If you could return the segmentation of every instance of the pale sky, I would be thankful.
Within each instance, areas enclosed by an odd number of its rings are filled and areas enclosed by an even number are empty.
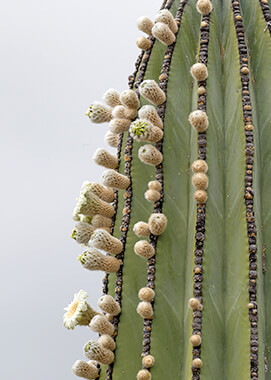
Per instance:
[[[90,339],[99,337],[86,327],[79,327],[72,331],[67,330],[62,326],[63,308],[71,302],[75,292],[84,289],[89,295],[89,302],[95,309],[101,293],[101,274],[85,271],[76,259],[83,249],[69,237],[74,225],[71,216],[83,180],[99,181],[103,169],[93,164],[92,155],[99,146],[107,147],[103,140],[108,126],[91,124],[84,114],[90,103],[101,98],[106,89],[113,87],[120,91],[127,89],[127,78],[134,70],[134,63],[139,52],[134,41],[143,33],[136,30],[136,19],[143,14],[153,18],[162,0],[111,1],[73,0],[11,0],[1,1],[0,30],[1,68],[0,72],[1,164],[1,260],[0,271],[1,293],[1,357],[0,378],[4,380],[75,380],[71,367],[75,360],[84,359],[83,346]]]

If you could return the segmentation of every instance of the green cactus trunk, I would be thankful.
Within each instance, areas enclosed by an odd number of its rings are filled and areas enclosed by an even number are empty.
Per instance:
[[[226,380],[271,379],[271,319],[268,311],[271,306],[271,199],[271,118],[271,0],[212,0],[213,11],[202,17],[196,9],[197,0],[171,0],[163,4],[176,18],[177,25],[176,42],[167,47],[151,36],[151,48],[138,57],[135,73],[129,78],[129,87],[137,92],[143,80],[154,79],[166,94],[166,102],[156,108],[164,124],[164,138],[155,145],[163,155],[163,162],[155,167],[142,163],[136,152],[145,143],[134,141],[129,132],[122,133],[118,148],[119,172],[128,176],[131,182],[127,189],[116,191],[114,225],[111,232],[124,244],[124,251],[116,257],[123,261],[118,273],[104,276],[103,292],[113,296],[121,306],[121,313],[113,319],[116,345],[114,362],[108,366],[101,365],[100,380],[135,379],[142,366],[142,357],[151,354],[155,359],[155,364],[149,369],[153,380],[171,379]],[[146,261],[134,253],[134,245],[140,239],[133,233],[133,226],[140,221],[148,222],[151,213],[162,213],[168,217],[167,228],[161,236],[151,235],[145,239],[155,248],[155,255]],[[200,203],[195,202],[191,165],[197,159],[206,160],[208,167],[208,201]],[[153,305],[154,314],[152,319],[144,319],[135,311],[139,302],[138,291],[146,286],[156,290]],[[206,132],[198,132],[192,128],[188,120],[190,113],[197,109],[206,112],[210,124]],[[157,179],[162,186],[161,199],[153,204],[144,198],[148,182]],[[208,70],[208,79],[198,83],[191,76],[190,67],[197,62],[205,63]],[[204,308],[192,311],[187,307],[190,297],[198,298]],[[201,335],[201,345],[193,347],[189,341],[192,334]],[[193,360],[198,358],[203,361],[199,369]],[[198,86],[206,88],[205,94],[198,94]],[[140,96],[141,106],[150,103]]]

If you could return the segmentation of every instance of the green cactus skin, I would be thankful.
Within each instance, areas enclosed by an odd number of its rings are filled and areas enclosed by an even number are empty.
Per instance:
[[[106,275],[103,281],[103,292],[112,295],[121,305],[121,314],[114,318],[116,348],[114,364],[101,366],[100,380],[135,379],[142,366],[142,343],[144,326],[151,326],[149,354],[155,357],[155,365],[149,369],[153,380],[172,379],[215,380],[271,380],[271,319],[268,311],[271,306],[271,261],[269,251],[271,247],[271,178],[271,143],[270,139],[271,115],[271,25],[270,0],[212,0],[213,10],[210,15],[206,92],[206,111],[209,121],[206,137],[206,161],[208,165],[208,199],[206,203],[202,263],[195,250],[198,243],[195,237],[198,205],[193,198],[191,163],[198,158],[198,133],[190,125],[188,119],[190,112],[201,108],[201,100],[197,93],[198,84],[191,76],[190,67],[199,60],[202,17],[196,9],[197,0],[185,0],[177,37],[169,67],[166,104],[164,118],[163,157],[163,198],[154,205],[143,198],[149,181],[156,179],[156,168],[142,163],[137,156],[138,148],[145,144],[132,140],[128,132],[124,133],[118,147],[119,172],[131,176],[131,184],[127,190],[116,191],[114,225],[111,232],[125,244],[125,251],[116,256],[124,261],[118,274]],[[155,241],[155,281],[154,318],[148,323],[135,311],[139,302],[138,291],[147,285],[148,261],[134,254],[133,245],[139,240],[133,232],[134,224],[147,219],[160,205],[169,222],[165,231],[159,238],[149,237]],[[134,74],[129,80],[129,87],[137,91],[139,84],[147,78],[162,84],[163,63],[168,59],[168,48],[150,36],[151,48],[139,56]],[[200,277],[203,310],[195,314],[187,306],[189,299],[195,296],[193,288],[197,280],[193,272],[195,265],[203,267]],[[202,342],[200,347],[193,348],[189,340],[195,326],[199,322]],[[162,3],[175,16],[181,1],[174,0]],[[194,357],[201,357],[202,368],[196,370],[191,368]],[[253,234],[257,235],[257,255],[248,253],[254,243]],[[244,62],[250,70],[246,80],[241,72]],[[257,279],[251,278],[251,271],[257,260]],[[247,119],[245,105],[251,106],[251,121]],[[257,308],[248,309],[248,305],[256,297]],[[254,163],[247,152],[251,147],[253,143]],[[140,96],[141,105],[151,104]],[[253,124],[253,133],[244,127]],[[255,193],[248,196],[250,186]],[[245,55],[249,61],[239,60]],[[240,39],[244,35],[244,44]]]

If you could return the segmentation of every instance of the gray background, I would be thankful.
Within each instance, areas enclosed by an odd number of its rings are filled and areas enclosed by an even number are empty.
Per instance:
[[[84,359],[82,348],[89,338],[98,338],[86,327],[78,327],[73,331],[68,331],[62,326],[63,308],[71,302],[74,293],[82,289],[88,292],[90,304],[95,307],[101,292],[101,274],[85,271],[76,259],[83,250],[69,236],[74,225],[71,216],[83,180],[99,181],[103,169],[94,165],[91,158],[97,147],[106,146],[103,140],[109,126],[91,124],[84,113],[92,101],[101,99],[104,92],[111,87],[122,91],[127,89],[127,76],[134,71],[134,63],[139,52],[135,44],[136,38],[143,34],[136,29],[136,18],[145,14],[153,18],[162,0],[145,1],[141,0],[132,1],[52,0],[1,1],[0,24],[1,68],[0,72],[1,162],[1,263],[0,267],[1,295],[1,329],[0,334],[1,357],[0,378],[7,380],[19,379],[23,380],[76,379],[70,369],[75,360]]]

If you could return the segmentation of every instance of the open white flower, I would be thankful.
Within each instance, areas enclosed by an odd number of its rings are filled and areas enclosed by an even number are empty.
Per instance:
[[[64,326],[68,329],[74,329],[76,325],[88,325],[93,317],[100,313],[98,313],[91,308],[86,301],[88,294],[84,290],[80,290],[78,293],[74,294],[74,298],[72,302],[64,309],[68,312],[64,314],[63,318]]]

